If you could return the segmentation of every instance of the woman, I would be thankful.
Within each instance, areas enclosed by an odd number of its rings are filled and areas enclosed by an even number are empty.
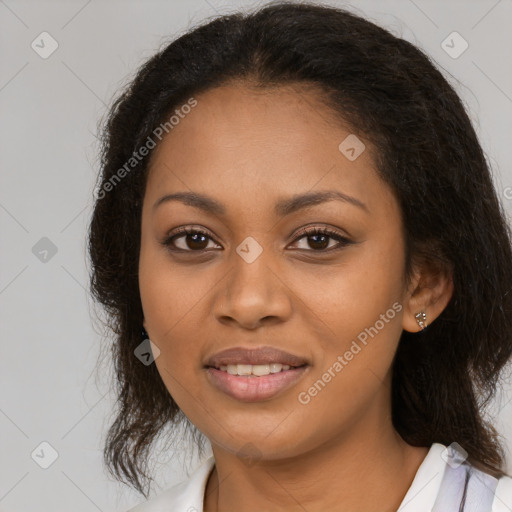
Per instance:
[[[333,7],[275,2],[251,14],[222,16],[180,37],[148,61],[112,108],[105,131],[102,170],[89,236],[92,292],[106,309],[115,338],[114,350],[120,406],[105,445],[105,459],[113,475],[148,496],[147,460],[152,441],[186,422],[210,441],[213,454],[187,481],[134,508],[133,511],[415,511],[512,511],[512,480],[504,471],[504,452],[494,428],[483,419],[483,406],[491,399],[512,350],[512,239],[479,142],[457,94],[419,49],[358,16]]]

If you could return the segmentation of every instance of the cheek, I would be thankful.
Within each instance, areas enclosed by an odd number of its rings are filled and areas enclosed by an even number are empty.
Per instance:
[[[155,363],[159,373],[167,389],[180,408],[187,413],[192,405],[190,396],[198,394],[197,369],[201,359],[200,346],[200,336],[204,334],[204,329],[201,334],[201,322],[196,318],[201,299],[205,292],[200,278],[196,277],[191,284],[189,277],[178,270],[168,261],[153,261],[151,265],[141,265],[140,280],[140,291],[145,320],[150,331],[151,339],[159,348],[160,354]]]
[[[175,336],[175,332],[180,330],[189,320],[194,315],[194,311],[211,290],[213,283],[208,277],[210,273],[199,270],[195,265],[188,266],[176,264],[167,253],[165,249],[156,249],[150,247],[141,251],[139,267],[139,288],[144,316],[153,337],[163,345],[168,344]]]
[[[139,268],[139,287],[144,317],[151,340],[161,352],[154,362],[167,388],[173,397],[179,395],[179,387],[177,383],[183,380],[184,375],[180,375],[180,367],[189,366],[186,359],[191,357],[190,342],[183,335],[187,327],[187,311],[191,310],[187,301],[191,298],[185,292],[181,278],[167,269],[165,263],[156,261],[155,258],[145,258],[141,253],[141,260]]]
[[[345,253],[340,264],[300,270],[294,269],[286,278],[293,286],[294,291],[308,307],[303,309],[313,323],[327,338],[324,349],[336,340],[349,340],[367,327],[371,326],[397,302],[401,302],[402,294],[401,282],[404,263],[399,240],[369,238],[358,247],[354,247]],[[395,324],[398,320],[396,310],[392,310],[389,315]]]
[[[303,389],[305,402],[311,398],[315,408],[327,407],[341,396],[345,397],[340,408],[346,411],[352,411],[367,402],[369,396],[377,392],[391,366],[402,330],[402,296],[401,281],[404,263],[403,252],[400,239],[384,232],[378,237],[367,237],[364,248],[360,247],[344,259],[342,264],[329,268],[329,278],[311,275],[297,281],[301,287],[297,294],[306,298],[310,311],[309,316],[319,342],[318,363]]]

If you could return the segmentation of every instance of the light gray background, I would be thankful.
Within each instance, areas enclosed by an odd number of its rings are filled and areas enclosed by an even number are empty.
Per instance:
[[[254,2],[210,0],[168,1],[28,1],[0,0],[0,140],[1,170],[0,205],[1,247],[0,284],[1,347],[0,370],[0,511],[125,511],[143,498],[108,478],[102,466],[101,446],[114,398],[108,391],[108,364],[96,379],[94,369],[103,341],[100,328],[91,320],[92,303],[87,293],[88,279],[85,240],[92,204],[92,193],[98,166],[97,125],[118,89],[132,76],[138,66],[168,39],[177,36],[205,18],[258,4]],[[465,100],[494,171],[495,184],[508,212],[512,211],[512,115],[512,30],[512,2],[508,0],[438,1],[417,0],[328,2],[347,6],[425,49],[435,60]],[[511,384],[493,405],[497,428],[507,440],[508,470],[512,472],[512,401]],[[161,464],[155,493],[187,476],[186,470],[179,460]],[[45,440],[58,452],[58,459],[47,469],[40,468],[30,454]],[[457,31],[470,45],[456,60],[448,55],[440,45],[451,32]],[[58,42],[58,49],[45,60],[30,45],[45,30]],[[42,237],[50,239],[58,251],[44,263],[32,251]],[[39,460],[49,456],[44,448]]]

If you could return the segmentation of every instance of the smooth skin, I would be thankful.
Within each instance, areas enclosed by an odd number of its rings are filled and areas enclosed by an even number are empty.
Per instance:
[[[429,448],[409,446],[394,429],[391,419],[391,366],[402,330],[420,331],[414,315],[425,309],[430,324],[447,306],[453,292],[453,277],[417,266],[411,283],[404,283],[405,249],[400,208],[389,187],[377,176],[370,143],[360,136],[367,148],[355,161],[348,160],[337,147],[352,131],[329,111],[312,89],[285,86],[263,91],[244,83],[229,83],[196,96],[198,105],[167,134],[153,154],[143,203],[139,279],[145,329],[161,352],[155,363],[170,394],[193,424],[210,439],[216,464],[206,486],[205,512],[319,511],[362,512],[394,512],[398,508]],[[266,401],[248,403],[232,399],[211,384],[204,367],[206,359],[221,350],[239,346],[257,348],[267,344],[306,358],[309,369],[293,387]],[[403,307],[308,404],[299,403],[298,394],[308,390],[366,328],[372,326],[396,301]],[[357,199],[365,207],[343,200],[327,200],[280,217],[273,209],[277,202],[300,194],[334,190]],[[179,192],[203,193],[223,205],[225,212],[210,213],[176,200],[155,205],[162,196]],[[235,249],[248,237],[255,239],[264,251],[250,264]],[[304,226],[330,229],[353,242],[342,247],[333,237],[297,235]],[[198,228],[207,232],[207,237],[182,234],[168,242],[179,227]]]

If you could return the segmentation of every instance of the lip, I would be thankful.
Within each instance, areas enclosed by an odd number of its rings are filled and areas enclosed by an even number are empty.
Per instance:
[[[309,362],[304,358],[270,346],[256,348],[233,347],[219,352],[208,358],[205,365],[208,381],[218,389],[234,399],[244,402],[256,402],[270,399],[294,385],[310,368]],[[260,365],[278,363],[291,366],[288,370],[283,370],[277,373],[261,376],[244,376],[232,375],[225,371],[220,370],[221,366],[240,364]]]
[[[254,348],[250,349],[241,347],[235,347],[224,350],[213,355],[205,363],[205,367],[213,367],[219,369],[221,365],[240,364],[249,364],[254,365],[263,364],[278,363],[295,367],[302,366],[309,363],[306,359],[301,357],[270,346],[265,346],[256,349]]]
[[[296,384],[309,369],[309,365],[305,364],[304,366],[297,367],[264,376],[244,376],[232,375],[225,371],[220,370],[214,367],[208,367],[206,371],[208,380],[218,389],[234,399],[244,402],[255,402],[268,400],[283,392]]]

